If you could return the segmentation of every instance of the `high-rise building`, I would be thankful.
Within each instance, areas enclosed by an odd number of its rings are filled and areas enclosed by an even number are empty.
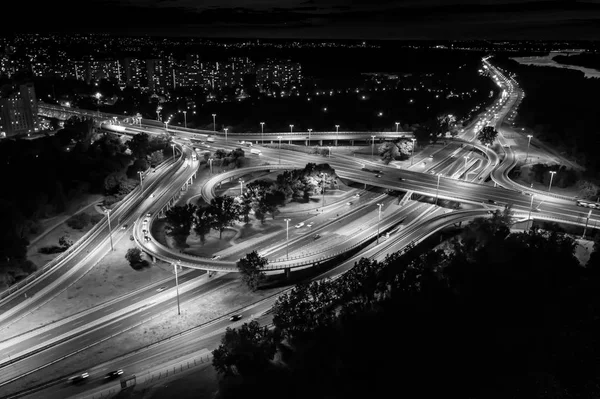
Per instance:
[[[125,66],[126,82],[127,86],[134,87],[132,88],[147,89],[148,87],[148,78],[146,62],[138,58],[125,58]]]
[[[0,100],[0,137],[4,138],[20,134],[34,133],[39,130],[38,111],[38,105],[34,87],[32,83],[18,85],[14,85],[8,89]]]

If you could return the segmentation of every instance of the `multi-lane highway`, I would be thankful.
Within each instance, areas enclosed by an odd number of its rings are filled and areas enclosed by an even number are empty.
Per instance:
[[[324,213],[310,217],[299,217],[303,222],[314,221],[314,227],[294,235],[288,243],[275,236],[260,243],[267,253],[273,270],[307,265],[330,258],[375,236],[377,230],[384,232],[395,227],[408,217],[411,222],[403,229],[318,278],[335,277],[347,270],[362,256],[376,259],[423,239],[449,224],[486,215],[489,209],[511,205],[522,218],[532,211],[537,218],[580,224],[586,223],[587,210],[577,207],[573,201],[554,197],[538,199],[520,191],[485,185],[479,179],[494,170],[501,185],[508,184],[506,174],[515,160],[507,154],[501,163],[495,151],[475,144],[475,151],[487,156],[487,162],[475,157],[465,164],[463,157],[471,150],[470,144],[460,147],[453,143],[434,153],[423,173],[380,165],[371,161],[336,155],[326,159],[312,155],[287,152],[285,160],[289,167],[303,167],[307,162],[330,163],[340,178],[377,187],[404,191],[430,197],[472,204],[480,208],[472,211],[458,211],[440,215],[441,208],[425,203],[410,202],[404,206],[393,206],[391,198],[383,198],[374,192],[366,194],[351,205],[345,205],[345,200],[328,205]],[[18,385],[11,382],[111,336],[140,324],[172,307],[175,294],[172,281],[148,287],[53,324],[43,330],[30,333],[11,341],[0,342],[1,351],[12,358],[10,367],[2,367],[3,378],[0,382],[0,393],[14,391]],[[51,382],[36,395],[45,398],[76,396],[89,389],[101,389],[99,376],[112,369],[125,368],[128,375],[142,373],[155,365],[199,351],[214,349],[220,338],[219,333],[232,324],[224,317],[172,340],[94,368],[85,367],[91,376],[90,384],[84,387],[66,386],[62,380]],[[135,211],[121,215],[121,223],[136,221],[134,232],[138,244],[148,252],[162,259],[185,266],[211,270],[236,271],[234,263],[244,250],[230,252],[223,260],[199,259],[174,252],[153,240],[146,242],[140,230],[147,211],[153,219],[186,181],[197,164],[180,165],[169,179],[161,180],[147,189],[156,195],[135,204]],[[230,284],[236,276],[229,274],[210,279],[200,271],[194,270],[180,275],[180,291],[182,301],[197,297]],[[274,297],[262,301],[243,311],[240,323],[253,317],[268,325],[271,315],[265,314],[275,301]],[[500,124],[513,103],[503,97],[499,102],[494,116],[483,118],[486,122]],[[352,139],[348,132],[328,132],[327,140]],[[99,257],[108,241],[101,241],[90,247],[90,254]],[[216,143],[221,147],[238,146],[232,139],[219,136]],[[261,148],[264,158],[277,159],[280,150]],[[384,203],[384,218],[379,223],[374,211],[376,203]],[[438,175],[462,176],[470,170],[475,172],[467,175],[473,182]],[[170,128],[171,133],[188,137],[193,133]],[[475,125],[466,130],[462,138],[475,133],[479,126]],[[378,174],[361,169],[365,167],[380,169]],[[131,127],[125,127],[133,135],[141,130]],[[215,179],[207,189],[213,194]],[[187,146],[184,152],[189,159],[191,151]],[[312,237],[318,232],[321,244]],[[594,215],[589,223],[599,222]],[[254,133],[252,140],[257,141],[259,137]],[[346,234],[339,234],[343,225]],[[333,218],[334,212],[343,216]],[[299,259],[307,261],[300,266]],[[53,286],[50,292],[61,288]],[[38,297],[50,297],[50,293]]]

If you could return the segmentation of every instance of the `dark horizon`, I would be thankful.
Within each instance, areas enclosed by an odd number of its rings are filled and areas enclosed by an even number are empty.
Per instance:
[[[1,27],[6,33],[36,32],[77,33],[111,33],[122,35],[182,36],[211,38],[264,39],[396,40],[597,40],[600,36],[600,0],[550,1],[531,0],[519,3],[514,0],[458,1],[429,0],[396,2],[384,0],[364,1],[335,0],[309,1],[230,0],[217,2],[206,1],[201,4],[187,0],[130,0],[126,1],[90,0],[84,10],[76,0],[58,0],[50,4],[32,5],[26,1],[14,5],[13,15],[28,15],[36,24],[20,24],[12,26],[10,22]],[[82,10],[73,16],[69,15],[72,10]]]

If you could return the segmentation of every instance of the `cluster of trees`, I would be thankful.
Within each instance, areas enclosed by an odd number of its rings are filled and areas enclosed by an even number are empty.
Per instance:
[[[173,207],[165,213],[166,219],[166,225],[165,230],[167,235],[173,237],[178,246],[184,246],[189,235],[193,229],[203,243],[207,234],[212,230],[219,231],[221,237],[224,230],[237,222],[249,223],[251,214],[263,224],[268,214],[274,219],[279,212],[279,208],[290,201],[308,201],[312,194],[320,193],[327,188],[337,184],[337,177],[334,170],[327,164],[317,165],[309,162],[304,169],[298,170],[286,171],[279,175],[275,181],[259,179],[246,184],[245,190],[241,196],[233,197],[225,195],[213,198],[207,206],[196,206],[192,204]]]
[[[597,186],[593,183],[585,180],[579,181],[579,174],[572,169],[570,169],[563,165],[533,164],[527,175],[520,175],[524,180],[529,183],[537,182],[549,186],[551,176],[550,171],[554,171],[557,172],[552,179],[552,186],[564,188],[578,184],[578,187],[583,197],[588,198],[596,196],[597,190]],[[521,170],[516,170],[515,173],[521,173]]]
[[[498,131],[492,126],[486,126],[480,130],[477,134],[477,138],[483,146],[484,145],[492,145],[493,143],[496,139],[498,135]]]
[[[430,250],[421,254],[416,247],[403,254],[391,254],[382,262],[363,259],[341,278],[299,285],[279,298],[273,308],[273,330],[261,329],[257,324],[248,324],[237,330],[229,330],[213,355],[213,365],[222,376],[220,398],[237,397],[241,394],[264,397],[315,397],[320,398],[387,397],[391,391],[406,397],[533,398],[597,397],[600,393],[600,378],[596,372],[599,344],[594,332],[600,328],[600,294],[596,288],[600,281],[600,251],[595,251],[586,267],[582,267],[574,254],[576,245],[573,239],[559,232],[533,229],[526,232],[510,233],[510,211],[498,211],[489,219],[477,219],[452,241],[451,250]]]
[[[396,139],[392,141],[387,141],[379,145],[378,152],[380,156],[382,161],[387,164],[394,160],[403,160],[407,159],[412,155],[413,147],[413,142],[409,140],[403,139]]]
[[[237,148],[229,152],[223,149],[218,149],[214,152],[213,156],[214,162],[213,160],[214,166],[219,166],[223,168],[238,168],[243,167],[244,162],[245,158],[245,151],[241,148]],[[206,153],[204,158],[208,158],[207,153]]]

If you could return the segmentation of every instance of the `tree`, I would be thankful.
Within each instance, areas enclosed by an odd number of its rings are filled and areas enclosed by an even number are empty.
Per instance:
[[[149,161],[150,165],[154,167],[162,162],[163,162],[164,156],[162,150],[158,150],[153,152],[149,155]]]
[[[271,331],[266,327],[261,327],[257,321],[253,321],[249,323],[245,323],[238,329],[227,328],[218,348],[213,351],[213,359],[212,363],[218,373],[225,376],[232,376],[236,375],[247,376],[254,376],[264,371],[268,366],[275,355],[280,338],[277,332]]]
[[[65,249],[65,250],[72,246],[74,242],[73,241],[68,233],[66,233],[59,238],[58,243],[61,247]]]
[[[128,148],[130,149],[133,155],[137,159],[145,159],[148,153],[149,149],[149,135],[146,133],[138,133],[130,139],[127,143]]]
[[[132,267],[140,264],[142,261],[142,253],[140,249],[136,247],[134,248],[129,248],[125,256],[126,259]]]
[[[238,217],[238,210],[233,197],[224,195],[226,196],[218,196],[212,199],[208,208],[209,221],[212,228],[219,231],[219,238],[222,239],[222,232],[228,227],[232,226]]]
[[[210,215],[208,212],[206,207],[198,207],[195,213],[194,218],[193,228],[195,233],[197,234],[200,239],[202,244],[204,244],[206,239],[206,235],[210,233],[211,228],[210,219]]]
[[[579,197],[585,199],[596,199],[598,196],[599,187],[594,183],[590,181],[586,180],[580,180],[578,183]]]
[[[412,153],[413,143],[406,140],[398,139],[391,142],[385,142],[380,145],[378,149],[380,155],[382,160],[385,164],[389,164],[393,160],[398,160],[407,159]]]
[[[498,133],[493,126],[487,126],[482,129],[481,129],[477,135],[477,139],[481,142],[481,144],[485,145],[487,144],[492,145],[498,135]]]
[[[250,213],[252,210],[252,198],[247,194],[249,193],[245,193],[240,197],[238,197],[238,211],[239,215],[244,223],[247,224],[250,222]]]
[[[187,204],[183,206],[174,206],[165,212],[166,222],[165,233],[174,238],[178,246],[183,246],[185,243],[190,233],[190,230],[194,221],[194,215],[196,211],[196,206],[192,204]]]
[[[237,267],[242,275],[242,279],[247,286],[252,290],[256,290],[261,281],[265,278],[264,268],[268,263],[267,257],[262,257],[255,251],[253,251],[237,262]]]

